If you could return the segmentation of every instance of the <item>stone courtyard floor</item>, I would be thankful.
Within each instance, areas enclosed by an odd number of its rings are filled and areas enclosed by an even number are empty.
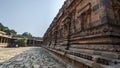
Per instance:
[[[23,52],[32,48],[34,47],[20,47],[18,48],[0,48],[0,63],[10,59],[11,58]]]
[[[3,61],[5,62],[0,62],[0,68],[66,68],[65,65],[55,58],[48,53],[50,52],[48,52],[43,49],[39,47],[28,47],[26,48],[16,48],[10,49],[12,48],[5,49],[5,52],[3,51],[4,49],[2,51],[2,47],[0,50],[0,56],[2,60],[2,61],[5,60]],[[7,58],[4,58],[5,57]]]

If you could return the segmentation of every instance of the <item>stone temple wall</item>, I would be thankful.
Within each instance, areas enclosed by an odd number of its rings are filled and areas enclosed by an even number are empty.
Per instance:
[[[61,56],[63,56],[80,63],[84,66],[86,65],[86,66],[96,68],[96,66],[101,68],[114,67],[119,65],[120,53],[119,55],[120,49],[120,7],[120,1],[118,0],[66,0],[64,3],[64,4],[57,15],[52,22],[50,26],[46,32],[43,39],[44,39],[44,47],[54,52],[56,52],[56,54],[61,54]],[[88,67],[84,67],[86,68]]]

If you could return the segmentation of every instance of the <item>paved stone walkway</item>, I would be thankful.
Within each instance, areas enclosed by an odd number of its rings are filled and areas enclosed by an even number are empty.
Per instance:
[[[26,51],[12,58],[11,59],[0,64],[0,68],[66,68],[64,64],[63,64],[53,57],[47,52],[41,48],[33,48],[31,49]]]
[[[0,63],[10,59],[11,58],[23,52],[32,48],[35,48],[33,47],[20,47],[18,48],[0,48]]]

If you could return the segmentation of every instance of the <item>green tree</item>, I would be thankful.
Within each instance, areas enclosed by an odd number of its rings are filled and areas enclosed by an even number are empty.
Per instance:
[[[27,38],[20,38],[15,41],[19,46],[27,46]]]
[[[1,22],[0,24],[0,31],[6,32],[6,34],[11,35],[16,35],[18,33],[15,31],[16,30],[10,29],[2,24]]]
[[[16,37],[23,38],[24,38],[21,34],[17,34]]]
[[[4,29],[4,33],[5,31],[7,35],[11,35],[10,30],[8,27],[5,27]]]
[[[16,35],[18,33],[16,31],[12,29],[12,30],[6,28],[4,31],[4,33],[5,31],[7,35]]]
[[[25,32],[21,35],[24,37],[32,37],[32,34],[27,32]]]
[[[1,22],[0,24],[0,31],[3,31],[4,30],[4,26]]]
[[[12,29],[10,30],[9,30],[11,34],[12,35],[16,35],[18,33],[14,30]]]

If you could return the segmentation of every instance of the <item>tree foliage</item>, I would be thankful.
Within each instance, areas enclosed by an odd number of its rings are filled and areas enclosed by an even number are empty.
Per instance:
[[[16,43],[22,46],[26,46],[27,42],[27,38],[20,38],[14,41],[16,42]]]
[[[16,35],[18,33],[14,30],[12,29],[10,30],[9,31],[11,35]]]
[[[2,24],[1,22],[0,24],[0,31],[2,31],[6,33],[8,35],[16,35],[17,33],[15,30],[11,29],[10,29]]]
[[[4,29],[4,27],[2,23],[0,23],[0,31],[3,31]]]
[[[32,37],[32,34],[28,32],[24,32],[24,33],[20,35],[21,34],[17,34],[17,33],[14,29],[10,29],[2,24],[1,22],[0,24],[0,31],[2,31],[6,33],[8,35],[12,35],[16,36],[20,38],[27,38]]]
[[[17,34],[16,37],[23,38],[24,38],[21,34]]]
[[[24,37],[32,37],[32,34],[27,32],[25,32],[21,35]]]

